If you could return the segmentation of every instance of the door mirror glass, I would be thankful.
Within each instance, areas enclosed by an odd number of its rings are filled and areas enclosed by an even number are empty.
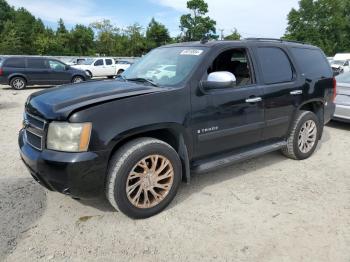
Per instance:
[[[222,71],[220,72],[214,72],[209,74],[207,80],[205,81],[201,81],[201,88],[205,91],[220,89],[232,88],[236,86],[236,79],[235,75],[230,72],[226,71]]]

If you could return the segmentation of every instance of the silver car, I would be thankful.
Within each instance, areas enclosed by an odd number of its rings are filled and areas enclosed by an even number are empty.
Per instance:
[[[336,77],[337,83],[337,93],[335,101],[336,107],[333,119],[336,120],[344,122],[349,122],[350,124],[350,72],[346,72]]]

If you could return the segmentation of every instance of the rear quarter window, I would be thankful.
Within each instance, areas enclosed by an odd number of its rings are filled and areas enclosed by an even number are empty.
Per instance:
[[[300,48],[295,47],[291,48],[291,52],[297,65],[300,69],[302,74],[309,78],[321,78],[325,77],[327,78],[334,77],[330,66],[325,56],[322,51],[318,49]]]
[[[289,59],[286,53],[281,49],[277,47],[259,47],[257,53],[258,51],[258,56],[262,72],[263,79],[265,84],[273,84],[280,83],[289,82],[293,80],[293,70]]]
[[[6,59],[3,63],[4,68],[5,67],[18,68],[25,68],[25,59],[23,58],[10,58]]]

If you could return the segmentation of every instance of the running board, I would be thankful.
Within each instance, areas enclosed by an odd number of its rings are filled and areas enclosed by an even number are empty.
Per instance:
[[[226,154],[222,156],[213,158],[205,161],[204,160],[200,161],[194,163],[194,165],[191,170],[194,173],[204,173],[216,170],[216,169],[226,167],[231,165],[235,163],[250,159],[264,154],[279,150],[287,145],[286,141],[276,143],[267,145],[266,145],[239,153]]]

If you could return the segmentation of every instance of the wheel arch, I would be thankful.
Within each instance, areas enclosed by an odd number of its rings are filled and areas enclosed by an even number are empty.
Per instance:
[[[24,74],[20,73],[14,73],[8,76],[8,84],[10,84],[11,80],[15,77],[22,77],[26,82],[27,83],[28,83],[28,79],[27,78]]]
[[[288,135],[289,135],[293,127],[294,121],[295,121],[297,116],[298,116],[298,112],[303,111],[308,111],[312,112],[316,115],[319,120],[320,124],[320,130],[319,139],[321,139],[323,133],[324,119],[324,108],[325,104],[324,100],[320,99],[313,99],[311,100],[305,101],[297,107],[292,120],[289,127],[288,131]]]
[[[140,127],[133,130],[130,130],[123,134],[116,136],[113,142],[113,146],[109,157],[109,161],[117,150],[121,147],[127,143],[135,139],[143,137],[148,137],[158,139],[170,145],[179,155],[182,165],[183,173],[182,171],[183,176],[182,178],[185,182],[189,183],[190,179],[189,150],[190,140],[185,134],[184,128],[180,125],[176,124],[169,124],[171,125],[159,126],[150,126]]]

